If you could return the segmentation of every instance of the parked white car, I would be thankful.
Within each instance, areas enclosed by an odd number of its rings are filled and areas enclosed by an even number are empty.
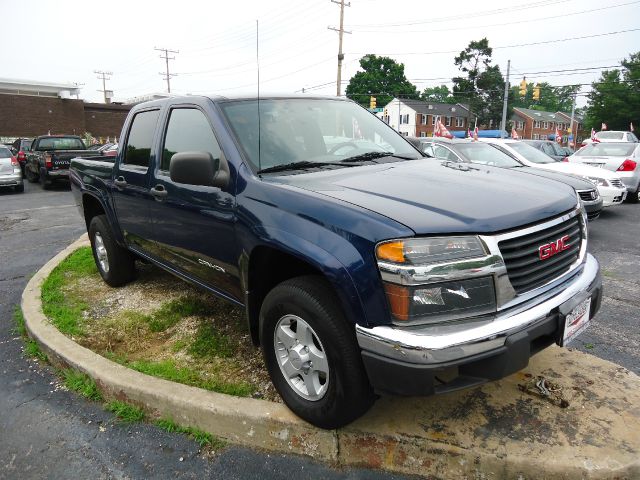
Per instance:
[[[596,133],[595,138],[600,142],[626,142],[637,143],[638,139],[634,133],[629,131],[623,131],[605,130]]]
[[[569,163],[574,163],[601,168],[612,171],[621,178],[627,189],[629,202],[638,203],[640,192],[640,143],[620,142],[602,142],[589,144],[572,155],[568,159]]]
[[[621,204],[627,197],[627,188],[619,176],[605,169],[577,163],[565,162],[558,162],[541,151],[524,142],[511,139],[488,139],[479,140],[490,144],[517,159],[527,166],[576,175],[586,178],[597,185],[598,191],[603,200],[603,206],[607,207]]]

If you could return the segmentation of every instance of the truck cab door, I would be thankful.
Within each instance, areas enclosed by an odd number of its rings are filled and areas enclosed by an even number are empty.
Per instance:
[[[175,154],[187,152],[208,152],[213,159],[221,159],[223,155],[214,131],[204,110],[195,105],[176,105],[167,112],[157,167],[152,176],[151,190],[156,196],[151,208],[154,225],[154,236],[156,243],[157,255],[169,266],[225,296],[240,302],[243,297],[238,272],[238,248],[235,236],[235,204],[233,171],[227,185],[221,188],[209,186],[178,183],[171,179],[169,171],[171,159]]]
[[[130,124],[125,141],[121,147],[114,171],[112,194],[116,216],[126,243],[130,248],[146,253],[152,252],[152,223],[149,206],[155,202],[149,188],[149,179],[154,161],[155,153],[153,148],[156,129],[160,111],[155,109],[141,111],[135,114]]]

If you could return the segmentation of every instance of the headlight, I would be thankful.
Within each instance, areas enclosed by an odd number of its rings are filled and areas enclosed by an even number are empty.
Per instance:
[[[487,256],[484,246],[477,236],[458,236],[451,237],[417,238],[386,241],[377,245],[376,252],[379,267],[384,274],[384,288],[394,321],[401,323],[436,323],[488,314],[496,311],[496,299],[493,276],[479,276]],[[438,277],[425,284],[406,284],[393,276],[399,272],[419,272],[421,267],[428,269]],[[461,279],[452,279],[448,275],[440,276],[445,270]]]
[[[609,186],[609,185],[606,179],[595,177],[583,177],[585,178],[596,185],[604,187]]]
[[[379,261],[383,261],[407,265],[421,265],[448,262],[462,259],[485,256],[485,251],[478,237],[470,236],[464,237],[414,238],[416,239],[395,240],[381,243],[376,247],[376,255]]]
[[[394,320],[423,324],[444,322],[463,318],[467,318],[496,312],[496,305],[494,283],[492,277],[477,278],[433,284],[416,286],[402,286],[389,283],[385,283],[385,290]]]

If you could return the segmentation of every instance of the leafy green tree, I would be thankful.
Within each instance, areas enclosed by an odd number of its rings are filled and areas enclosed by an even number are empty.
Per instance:
[[[494,126],[499,125],[502,112],[502,100],[504,92],[504,79],[498,65],[491,65],[492,50],[487,39],[484,38],[478,41],[471,41],[467,47],[454,58],[454,63],[466,76],[453,77],[453,96],[456,101],[468,103],[473,113],[477,115],[479,124],[486,127],[492,119]]]
[[[624,70],[616,69],[602,72],[600,79],[592,84],[592,89],[588,96],[588,104],[586,110],[585,127],[599,129],[602,122],[606,123],[609,129],[616,130],[628,130],[632,121],[636,126],[640,124],[640,52],[636,52],[620,62]]]
[[[579,86],[570,86],[556,87],[546,82],[535,83],[530,81],[527,86],[527,94],[522,98],[519,93],[519,81],[518,84],[510,88],[510,95],[509,108],[516,107],[553,112],[562,111],[560,112],[570,113],[572,108],[573,96],[579,90]],[[536,84],[540,89],[540,96],[539,100],[533,100],[533,91]]]
[[[404,65],[388,57],[370,54],[360,58],[360,66],[363,70],[356,73],[350,80],[346,90],[346,96],[368,108],[370,95],[376,97],[378,106],[384,106],[395,97],[414,99],[419,99],[419,94],[416,87],[406,77],[404,71]]]
[[[420,97],[422,100],[430,102],[438,103],[442,103],[455,104],[457,100],[452,95],[450,89],[445,85],[440,85],[442,86],[430,87],[425,88]]]

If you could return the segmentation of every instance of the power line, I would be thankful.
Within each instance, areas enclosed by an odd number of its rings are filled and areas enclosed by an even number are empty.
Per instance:
[[[160,75],[165,75],[164,79],[166,80],[167,84],[167,92],[169,93],[171,92],[170,85],[170,78],[178,74],[170,74],[169,69],[169,60],[174,60],[176,57],[169,57],[168,54],[171,53],[177,54],[180,52],[176,50],[172,50],[165,48],[160,48],[154,47],[154,50],[164,52],[164,56],[160,54],[160,58],[164,59],[166,63],[166,73],[159,72]]]
[[[101,71],[95,70],[94,73],[98,75],[97,79],[102,79],[103,87],[102,91],[99,89],[96,91],[103,92],[104,99],[104,103],[108,103],[106,85],[106,80],[110,80],[111,79],[106,77],[108,76],[112,76],[112,72],[106,71]]]

